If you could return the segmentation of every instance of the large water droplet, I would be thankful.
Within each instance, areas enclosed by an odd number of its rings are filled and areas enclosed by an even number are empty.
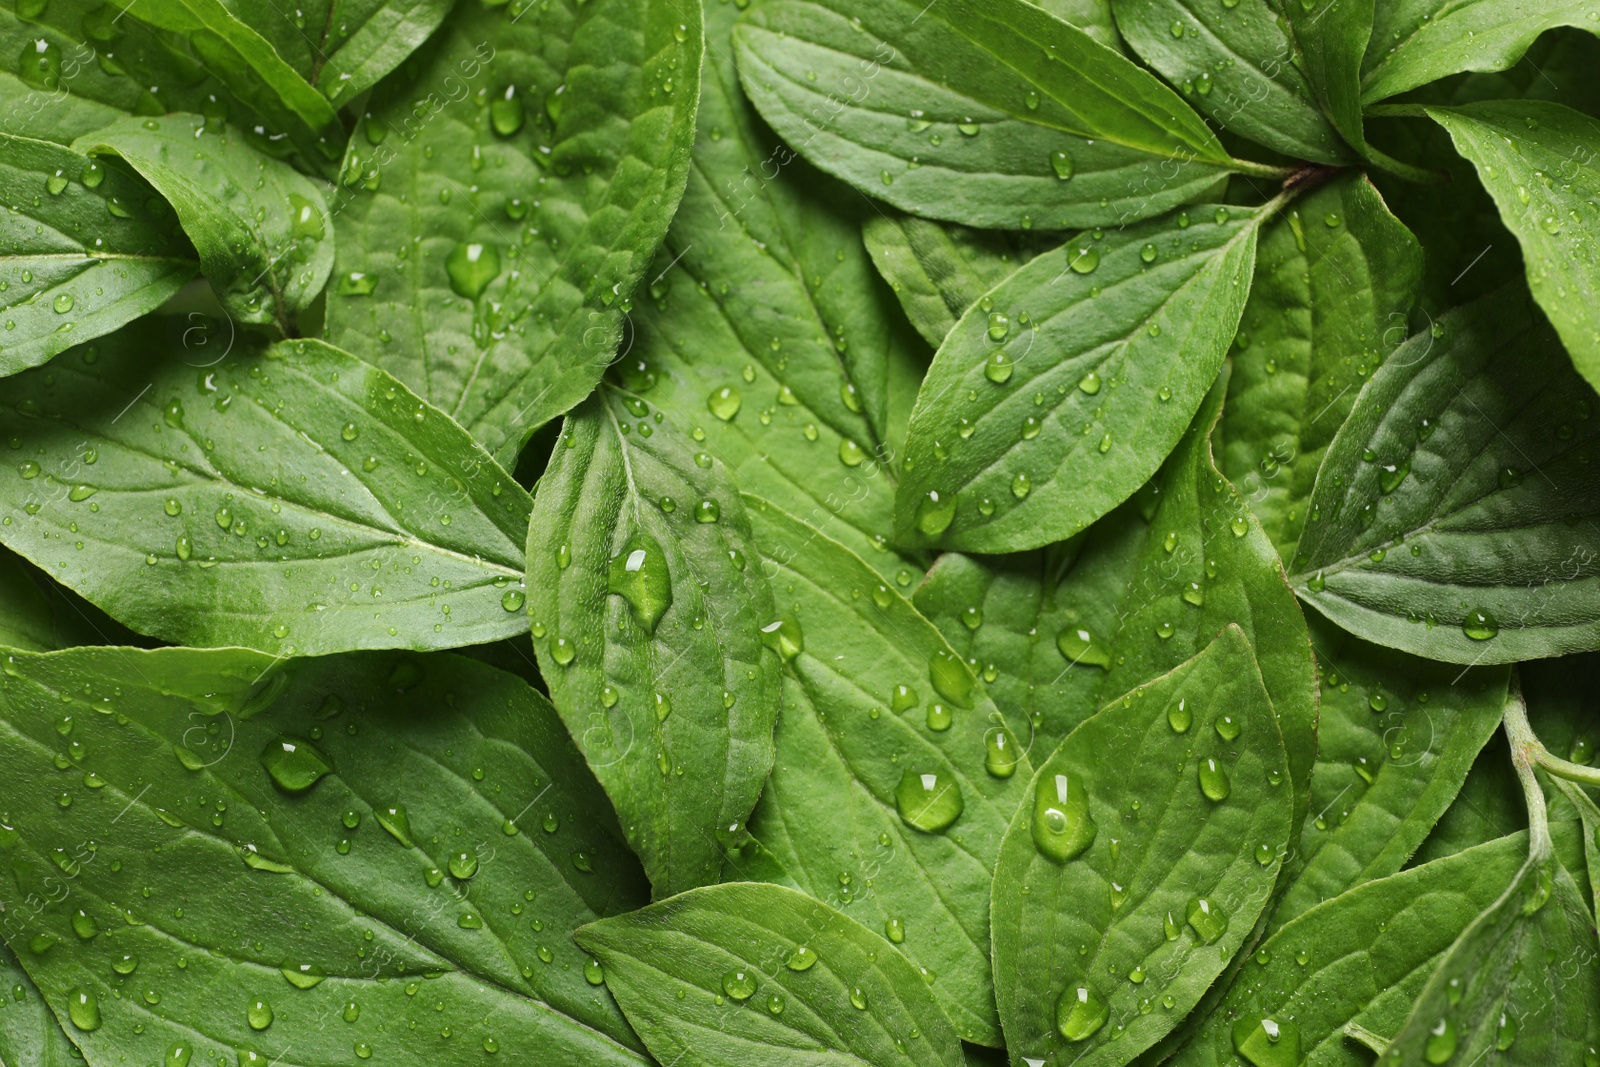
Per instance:
[[[650,633],[654,632],[661,618],[672,604],[673,594],[666,556],[659,542],[647,532],[637,531],[628,541],[623,550],[609,561],[608,591],[625,599],[629,604],[637,621]]]
[[[1109,1008],[1106,1002],[1086,986],[1075,985],[1068,988],[1059,999],[1056,1008],[1056,1022],[1059,1032],[1070,1041],[1076,1042],[1086,1040],[1101,1029],[1109,1018]]]
[[[945,495],[936,490],[930,490],[920,501],[916,510],[916,524],[919,531],[929,537],[935,537],[944,532],[952,523],[956,513],[956,494]]]
[[[754,995],[758,987],[758,982],[754,975],[748,970],[741,968],[728,971],[722,978],[722,989],[730,999],[740,1002],[747,1000]]]
[[[477,300],[501,272],[501,263],[498,248],[492,244],[460,243],[449,254],[446,261],[446,271],[452,288],[458,295],[471,300]]]
[[[1186,915],[1188,924],[1206,944],[1214,943],[1222,937],[1227,930],[1228,918],[1224,911],[1206,898],[1195,896],[1189,902]]]
[[[252,1029],[259,1031],[267,1029],[272,1023],[274,1019],[274,1014],[270,1006],[264,1000],[257,998],[250,1003],[246,1011],[247,1022]]]
[[[714,391],[709,395],[707,405],[712,414],[722,421],[731,421],[737,414],[742,404],[742,396],[739,390],[732,386],[725,386]]]
[[[1059,150],[1051,153],[1050,160],[1051,167],[1057,178],[1064,181],[1072,178],[1075,172],[1075,167],[1073,159],[1065,150]]]
[[[974,680],[965,663],[956,655],[947,649],[938,649],[929,661],[929,677],[934,689],[947,700],[964,709],[972,706],[971,696]]]
[[[101,1024],[101,1014],[98,1000],[95,994],[80,987],[72,989],[68,996],[68,1011],[69,1019],[78,1030],[85,1032],[97,1031]]]
[[[260,756],[260,761],[278,787],[291,794],[305,792],[333,769],[327,757],[308,742],[285,735],[280,735],[267,745]]]
[[[1015,742],[1004,728],[996,728],[990,729],[985,738],[985,769],[992,776],[999,779],[1008,779],[1014,775],[1018,761]]]
[[[492,99],[490,103],[490,118],[492,127],[498,135],[509,138],[519,132],[525,122],[525,106],[514,85],[508,85],[502,94]]]
[[[408,814],[404,806],[396,805],[380,806],[373,812],[379,824],[406,848],[414,847],[411,832]]]
[[[804,638],[798,621],[790,617],[785,617],[761,627],[761,639],[764,645],[778,654],[782,663],[789,664],[804,650]]]
[[[965,808],[960,786],[948,775],[937,772],[922,772],[906,770],[895,792],[896,807],[902,820],[914,829],[929,833],[934,833],[944,830],[955,822]]]
[[[1430,1030],[1424,1046],[1424,1057],[1429,1064],[1442,1065],[1446,1063],[1454,1056],[1459,1040],[1457,1028],[1449,1018],[1443,1018]]]
[[[1477,641],[1485,641],[1495,638],[1499,632],[1499,624],[1493,615],[1485,611],[1476,610],[1468,613],[1462,627],[1463,633],[1470,639]]]
[[[1097,827],[1091,815],[1087,793],[1076,774],[1057,773],[1041,777],[1035,789],[1033,820],[1031,830],[1034,843],[1041,854],[1056,863],[1064,863],[1081,854],[1095,839]]]
[[[1058,650],[1072,665],[1087,665],[1109,670],[1112,662],[1112,650],[1085,627],[1069,626],[1058,632],[1056,640]]]
[[[1200,787],[1204,795],[1213,802],[1221,802],[1231,794],[1231,781],[1225,769],[1213,758],[1206,758],[1200,763],[1198,775]]]
[[[1300,1060],[1300,1035],[1295,1023],[1264,1017],[1248,1015],[1235,1022],[1232,1031],[1233,1045],[1236,1053],[1255,1067],[1298,1067]]]

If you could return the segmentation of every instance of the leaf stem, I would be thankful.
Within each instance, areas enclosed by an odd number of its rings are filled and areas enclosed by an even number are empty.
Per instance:
[[[1238,173],[1255,177],[1280,180],[1287,180],[1298,172],[1298,168],[1292,166],[1288,167],[1276,166],[1232,158],[1230,162],[1230,167]]]
[[[1503,715],[1503,725],[1511,751],[1513,765],[1522,786],[1529,817],[1529,862],[1541,861],[1553,854],[1545,794],[1534,773],[1534,766],[1543,764],[1542,756],[1551,758],[1531,728],[1517,673],[1513,672]]]

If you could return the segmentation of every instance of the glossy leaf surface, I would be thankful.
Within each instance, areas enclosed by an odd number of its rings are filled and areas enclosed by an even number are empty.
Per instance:
[[[686,432],[636,396],[608,385],[570,416],[538,491],[528,537],[528,562],[536,651],[554,703],[610,796],[660,898],[720,880],[723,845],[739,837],[772,764],[780,658],[763,650],[764,629],[777,619],[741,500],[726,468],[698,448]]]

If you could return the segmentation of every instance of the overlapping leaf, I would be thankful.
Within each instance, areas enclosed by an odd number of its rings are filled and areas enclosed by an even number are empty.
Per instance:
[[[519,680],[461,658],[381,654],[305,660],[276,667],[268,655],[238,651],[103,649],[7,656],[0,706],[0,765],[15,784],[2,829],[6,937],[91,1064],[115,1059],[276,1062],[297,1067],[373,1057],[400,1063],[479,1063],[488,1051],[538,1050],[542,1063],[643,1065],[636,1040],[569,934],[576,926],[641,904],[645,885],[596,786],[546,700]]]
[[[1459,151],[1471,161],[1499,209],[1502,220],[1521,243],[1529,285],[1588,384],[1600,389],[1600,209],[1595,208],[1600,186],[1593,177],[1600,154],[1600,121],[1557,104],[1540,101],[1488,101],[1453,109],[1430,108],[1427,113],[1446,128]]]
[[[0,488],[0,541],[138,632],[197,645],[242,645],[285,654],[314,655],[361,647],[455,647],[527,632],[521,587],[530,499],[461,429],[380,370],[319,342],[289,342],[263,351],[242,340],[220,357],[164,333],[161,320],[149,320],[10,379],[0,401],[0,439],[12,442]]]
[[[1362,62],[1362,99],[1369,104],[1461,71],[1499,71],[1515,65],[1539,36],[1554,27],[1571,26],[1595,33],[1592,6],[1582,0],[1544,0],[1536,4],[1524,4],[1514,0],[1485,0],[1464,4],[1443,0],[1405,0],[1395,3],[1375,3],[1375,18],[1370,45]]]
[[[777,131],[807,159],[857,188],[913,213],[984,227],[1060,229],[1135,222],[1205,195],[1232,169],[1267,169],[1232,160],[1199,116],[1156,78],[1085,33],[1021,0],[950,0],[930,6],[915,0],[774,0],[752,11],[735,39],[741,75],[750,99]]]
[[[242,323],[273,323],[281,333],[292,333],[295,319],[322,291],[334,263],[326,203],[318,186],[286,164],[266,157],[249,146],[237,132],[195,115],[179,114],[157,120],[128,118],[78,140],[73,148],[90,155],[118,155],[166,197],[198,251],[202,268],[228,313]]]
[[[946,338],[921,388],[907,441],[905,470],[896,498],[896,533],[904,543],[989,552],[1035,548],[1076,534],[1129,497],[1152,476],[1173,449],[1216,378],[1248,295],[1259,230],[1272,211],[1206,207],[1113,233],[1084,234],[1029,263],[968,310]]]
[[[1511,290],[1452,313],[1396,350],[1367,384],[1323,460],[1293,567],[1293,581],[1307,603],[1336,623],[1370,641],[1450,663],[1500,663],[1592,648],[1600,629],[1600,559],[1593,551],[1600,495],[1593,471],[1600,431],[1593,392],[1576,376],[1555,338],[1521,294]]]
[[[1354,404],[1365,380],[1409,333],[1408,319],[1422,271],[1422,247],[1391,213],[1367,179],[1342,177],[1302,198],[1263,230],[1251,290],[1232,353],[1232,369],[1220,435],[1222,469],[1244,494],[1284,559],[1292,559],[1306,516],[1306,507],[1323,454]]]
[[[698,5],[662,0],[567,0],[558,4],[466,4],[419,57],[377,88],[362,130],[352,139],[336,213],[337,281],[329,298],[329,340],[387,369],[464,426],[508,467],[534,430],[574,406],[592,391],[627,331],[623,309],[661,241],[683,187],[693,133],[703,40]]]
[[[729,35],[740,10],[734,4],[708,6],[708,48],[692,174],[665,247],[649,274],[649,300],[640,299],[620,363],[629,386],[703,440],[702,448],[735,470],[740,486],[817,525],[903,588],[913,582],[919,560],[888,551],[894,487],[905,427],[926,359],[926,348],[900,315],[861,244],[862,223],[876,213],[859,196],[811,169],[769,132],[740,92]]]
[[[1215,5],[1188,0],[1113,0],[1118,27],[1142,59],[1181,89],[1193,106],[1225,128],[1291,157],[1326,163],[1342,162],[1349,153],[1333,126],[1324,115],[1296,58],[1294,44],[1270,0],[1233,0],[1232,4]]]
[[[875,215],[863,227],[863,237],[874,264],[888,283],[912,324],[932,346],[939,346],[960,317],[986,293],[1036,255],[1059,242],[1058,238],[973,229],[897,214],[893,216]]]
[[[1296,799],[1296,824],[1302,816],[1316,750],[1317,693],[1312,655],[1304,624],[1269,539],[1248,514],[1246,503],[1215,469],[1207,439],[1223,394],[1216,389],[1183,442],[1152,485],[1081,538],[1044,552],[992,559],[945,554],[917,594],[917,605],[936,621],[956,649],[980,665],[999,706],[1018,726],[1031,721],[1035,752],[1049,751],[1100,706],[1166,673],[1203,650],[1226,625],[1240,625],[1253,647],[1284,738]]]
[[[1269,899],[1291,842],[1293,801],[1282,737],[1248,642],[1238,627],[1229,627],[1192,660],[1108,706],[1079,726],[1041,766],[1032,784],[1033,802],[1019,810],[1004,838],[994,880],[994,963],[1001,1018],[1012,1057],[1122,1065],[1173,1030],[1244,946]],[[1162,781],[1152,786],[1150,767],[1161,767]]]
[[[926,620],[868,566],[822,532],[757,501],[750,512],[783,625],[775,634],[787,671],[777,735],[777,763],[750,826],[757,848],[729,864],[734,876],[791,884],[885,935],[920,968],[961,1037],[977,1043],[1000,1044],[989,963],[989,885],[1000,840],[1032,772],[1016,731],[1006,723],[969,668]]]
[[[193,249],[176,225],[169,207],[144,182],[119,166],[91,161],[78,153],[50,143],[0,134],[0,195],[11,208],[0,227],[0,312],[6,328],[0,336],[0,376],[44,363],[68,347],[109,332],[161,305],[195,275],[198,266]]]
[[[1345,0],[1305,3],[1282,4],[1281,11],[1313,95],[1332,124],[1349,143],[1361,149],[1366,147],[1362,116],[1361,65],[1373,33],[1375,0]]]
[[[779,682],[778,657],[763,653],[764,630],[777,618],[742,503],[727,469],[638,397],[608,384],[570,417],[538,490],[527,545],[536,650],[554,702],[615,806],[660,898],[720,880],[722,847],[738,838],[771,767]]]
[[[732,883],[694,891],[636,912],[591,924],[578,931],[578,942],[605,965],[608,985],[658,1061],[708,1067],[779,1067],[801,1061],[888,1067],[906,1062],[953,1067],[963,1064],[960,1043],[918,970],[865,927],[810,897],[777,885]]]

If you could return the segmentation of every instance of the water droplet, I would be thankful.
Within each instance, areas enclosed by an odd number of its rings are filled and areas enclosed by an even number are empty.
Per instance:
[[[342,426],[340,435],[343,440],[348,442],[356,440],[359,435],[359,427],[353,422],[347,422]]]
[[[1057,649],[1072,665],[1087,665],[1109,670],[1112,662],[1112,650],[1089,630],[1080,627],[1070,626],[1059,631],[1056,639]]]
[[[259,1031],[267,1029],[273,1021],[274,1014],[270,1006],[263,1000],[258,998],[250,1003],[246,1011],[247,1022],[252,1029]]]
[[[916,510],[916,524],[919,531],[929,537],[935,537],[943,533],[953,522],[956,512],[956,497],[953,493],[946,497],[936,490],[930,490],[920,501]]]
[[[1496,1035],[1496,1042],[1495,1047],[1497,1051],[1505,1052],[1511,1048],[1517,1038],[1518,1028],[1516,1020],[1506,1012],[1502,1011],[1500,1015]]]
[[[1186,915],[1188,924],[1205,943],[1210,944],[1220,939],[1227,930],[1228,918],[1222,910],[1206,898],[1195,896],[1189,902]]]
[[[997,351],[991,353],[984,362],[984,374],[992,383],[1003,384],[1009,380],[1014,370],[1014,362],[1005,352]]]
[[[470,300],[477,300],[502,271],[499,250],[494,244],[458,243],[446,259],[446,271],[451,287],[458,295]]]
[[[1186,733],[1192,724],[1193,718],[1193,713],[1186,705],[1186,698],[1183,698],[1175,705],[1168,709],[1167,716],[1170,727],[1178,734]]]
[[[944,830],[956,821],[964,809],[964,801],[959,786],[947,775],[937,772],[920,772],[908,769],[904,773],[896,789],[895,798],[898,813],[905,823],[915,829],[929,833],[935,833]]]
[[[1007,339],[1010,331],[1010,318],[1005,314],[995,310],[989,314],[987,324],[987,335],[991,341],[1002,343]]]
[[[122,976],[130,975],[135,972],[138,966],[138,958],[128,953],[123,953],[114,958],[111,965],[113,972]]]
[[[737,414],[742,404],[742,395],[737,388],[730,386],[725,386],[712,392],[707,399],[708,407],[712,414],[722,421],[731,421]]]
[[[93,1032],[101,1026],[101,1015],[98,999],[94,994],[79,987],[73,989],[68,995],[68,1015],[70,1020],[77,1029],[84,1032]]]
[[[1068,251],[1069,266],[1073,272],[1085,275],[1091,273],[1097,268],[1099,261],[1099,254],[1096,248],[1090,244],[1081,242],[1076,246]]]
[[[735,1001],[742,1002],[753,996],[757,990],[758,984],[754,975],[748,971],[743,969],[729,970],[723,977],[721,982],[722,988],[729,998]]]
[[[849,998],[851,1005],[858,1010],[865,1011],[869,1007],[868,997],[865,991],[861,987],[857,986],[850,989]]]
[[[1459,1040],[1458,1032],[1453,1022],[1443,1017],[1430,1031],[1424,1045],[1424,1057],[1429,1064],[1442,1065],[1446,1063],[1454,1056]]]
[[[1065,151],[1059,150],[1052,153],[1050,157],[1050,165],[1057,178],[1064,181],[1072,178],[1075,172],[1075,166],[1073,158]]]
[[[1109,1018],[1108,1004],[1086,986],[1079,985],[1070,987],[1063,994],[1056,1005],[1056,1022],[1059,1032],[1070,1041],[1076,1042],[1086,1040],[1101,1029]]]
[[[1031,832],[1035,844],[1040,853],[1054,862],[1064,863],[1081,854],[1096,839],[1097,827],[1091,815],[1087,793],[1076,774],[1057,773],[1043,776],[1036,786]]]
[[[930,704],[926,711],[925,722],[927,729],[933,732],[943,732],[949,730],[953,724],[953,713],[942,704],[936,702]]]
[[[285,735],[280,735],[266,746],[259,758],[261,763],[277,786],[284,791],[293,794],[305,792],[333,769],[327,757],[308,742]]]
[[[381,826],[403,845],[408,848],[414,847],[412,840],[408,814],[404,806],[397,805],[379,806],[373,814]]]
[[[1255,852],[1255,858],[1259,865],[1264,866],[1270,866],[1274,859],[1276,854],[1275,850],[1271,845],[1263,843],[1257,846]]]
[[[696,521],[703,524],[713,524],[719,521],[721,512],[720,505],[715,499],[703,499],[695,505],[694,516]]]
[[[478,872],[479,862],[475,853],[471,851],[462,850],[452,854],[449,858],[447,865],[451,875],[458,880],[464,881],[473,877]]]
[[[311,964],[300,964],[281,968],[280,972],[287,981],[297,989],[306,990],[319,986],[327,977],[320,969]]]
[[[1300,1036],[1295,1023],[1265,1017],[1249,1015],[1237,1020],[1231,1030],[1234,1050],[1253,1067],[1297,1067],[1300,1063]]]
[[[1212,802],[1221,802],[1231,794],[1231,782],[1225,769],[1213,758],[1207,758],[1201,762],[1199,769],[1199,781],[1202,792]]]
[[[929,662],[929,678],[936,693],[963,709],[972,707],[971,695],[974,684],[973,676],[961,658],[947,649],[938,649]]]
[[[885,923],[885,935],[891,943],[898,944],[904,943],[906,937],[904,923],[899,917],[889,917]]]
[[[625,599],[629,604],[637,621],[650,633],[654,633],[659,621],[672,604],[673,594],[666,556],[659,542],[648,533],[639,530],[628,541],[623,550],[609,561],[608,591]]]
[[[70,924],[76,936],[81,940],[91,940],[98,935],[99,929],[94,919],[80,908],[71,917]]]
[[[596,986],[604,984],[605,979],[602,964],[596,959],[591,958],[584,964],[584,976],[589,985]]]
[[[495,132],[503,137],[510,137],[519,132],[525,122],[525,106],[514,86],[508,85],[502,94],[493,98],[490,103],[490,117],[491,125]]]
[[[799,972],[809,970],[817,961],[817,954],[807,946],[802,945],[796,947],[787,960],[786,965],[789,970]]]
[[[53,309],[58,314],[66,314],[70,312],[75,305],[75,299],[71,294],[63,293],[56,296],[53,302]]]
[[[1498,622],[1492,614],[1481,610],[1469,612],[1462,626],[1463,633],[1470,639],[1477,641],[1485,641],[1495,638],[1499,632]]]
[[[1230,715],[1222,715],[1215,722],[1214,727],[1219,736],[1226,740],[1231,741],[1237,738],[1241,731],[1241,726],[1238,720]]]
[[[804,650],[804,637],[798,621],[791,617],[785,617],[761,627],[761,639],[764,645],[778,654],[782,663],[788,665]]]
[[[527,598],[521,589],[505,589],[501,599],[502,608],[508,612],[519,612],[523,607]]]
[[[1006,779],[1012,777],[1015,772],[1018,761],[1015,742],[1005,730],[999,727],[990,729],[985,738],[985,769],[992,776],[998,779]]]

